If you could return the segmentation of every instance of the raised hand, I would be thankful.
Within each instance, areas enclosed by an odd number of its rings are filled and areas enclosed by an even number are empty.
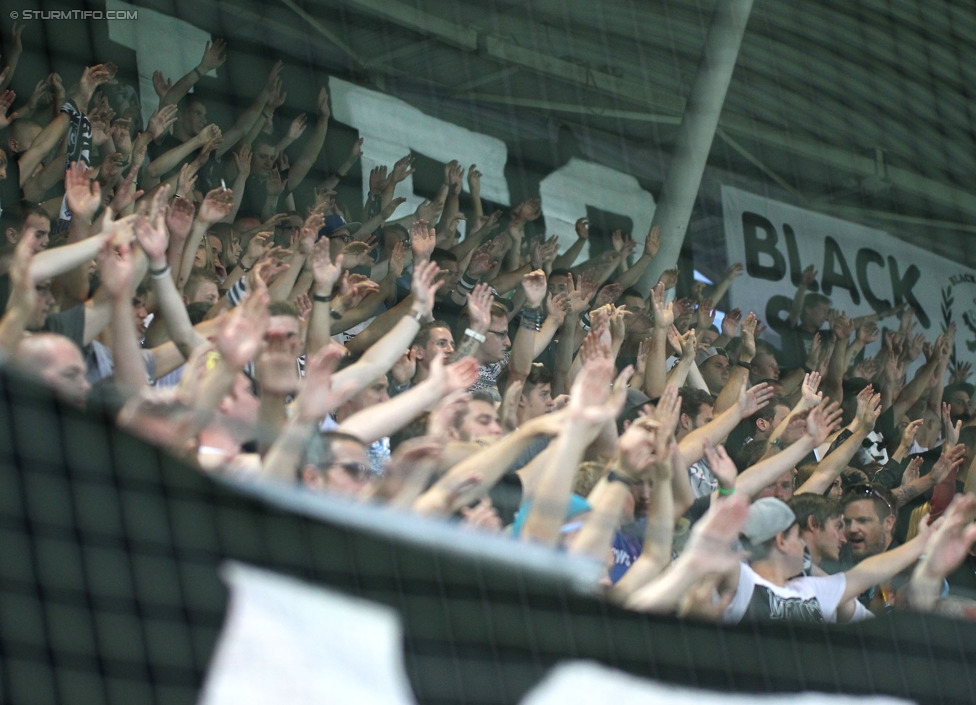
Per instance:
[[[222,316],[216,331],[215,344],[224,361],[234,370],[242,370],[248,362],[256,357],[262,348],[265,334],[270,324],[270,317],[268,309],[269,298],[266,290],[251,292],[243,303]]]
[[[660,227],[654,224],[650,229],[644,243],[643,254],[650,258],[656,257],[660,249],[661,239]]]
[[[697,351],[697,337],[694,329],[690,329],[684,334],[678,336],[678,343],[679,347],[677,348],[680,352],[682,359],[694,359]],[[677,332],[676,328],[672,325],[671,329]]]
[[[720,444],[714,447],[710,443],[706,442],[703,447],[704,455],[709,467],[713,474],[719,481],[720,487],[726,488],[730,488],[734,487],[738,473],[737,467],[728,454],[724,446]]]
[[[942,402],[941,414],[943,430],[945,434],[945,445],[950,446],[956,445],[959,440],[962,424],[962,418],[953,424],[950,413],[950,407],[948,403]]]
[[[578,219],[575,224],[575,231],[579,239],[588,239],[589,235],[589,222],[587,218],[583,217]]]
[[[491,306],[494,299],[491,286],[486,283],[479,283],[467,297],[466,306],[470,327],[476,332],[483,334],[490,327],[491,311]]]
[[[169,230],[171,238],[175,241],[183,243],[190,232],[195,214],[195,208],[193,204],[190,200],[183,198],[176,198],[172,202],[168,213],[165,218],[166,225]]]
[[[430,368],[431,383],[440,386],[442,396],[466,390],[477,381],[479,365],[475,358],[469,356],[461,359],[449,365],[445,365],[445,355],[441,353],[436,353],[431,361]]]
[[[341,308],[347,311],[358,306],[369,294],[379,291],[379,285],[364,275],[354,274],[347,273],[342,278],[340,282],[339,293],[339,303]]]
[[[742,353],[750,357],[754,357],[756,352],[755,337],[755,333],[758,322],[755,314],[750,312],[742,322],[740,332],[740,337],[742,344]]]
[[[671,289],[675,287],[677,283],[680,274],[680,270],[676,268],[672,268],[664,271],[659,279],[659,283],[663,283],[666,289]]]
[[[622,286],[618,283],[614,282],[606,285],[599,291],[593,304],[594,308],[600,308],[606,305],[611,304],[617,300],[622,292]]]
[[[221,188],[217,188],[208,192],[200,206],[197,218],[202,223],[212,224],[221,221],[229,214],[233,204],[233,192],[229,189]]]
[[[430,315],[434,302],[435,293],[442,285],[443,281],[437,281],[439,269],[436,263],[425,261],[415,264],[411,285],[411,292],[414,298],[414,305],[426,315]]]
[[[148,130],[153,139],[159,139],[175,122],[178,116],[178,106],[174,104],[164,106],[157,110],[150,118],[148,125]]]
[[[115,212],[119,212],[127,208],[143,195],[144,191],[140,190],[136,190],[136,182],[139,166],[133,159],[133,164],[128,175],[118,184],[113,198],[109,205]]]
[[[162,72],[158,70],[153,72],[152,81],[154,89],[160,99],[163,99],[171,89],[173,84],[171,79],[165,78]]]
[[[113,300],[118,300],[129,297],[133,282],[134,274],[134,264],[132,256],[131,244],[126,237],[119,240],[111,239],[106,239],[101,249],[98,259],[101,286],[105,288]]]
[[[809,288],[816,283],[816,279],[819,274],[813,265],[810,265],[804,269],[801,276],[801,285],[805,288]]]
[[[876,341],[880,336],[880,330],[877,324],[873,321],[866,321],[857,329],[857,342],[864,346],[868,345]]]
[[[342,253],[344,257],[344,268],[348,270],[373,264],[373,259],[371,254],[372,248],[368,242],[355,241],[348,244],[344,247]]]
[[[512,220],[523,223],[533,221],[537,219],[541,216],[541,199],[527,199],[512,210]]]
[[[913,575],[913,584],[915,579],[938,581],[939,591],[944,579],[959,567],[970,553],[971,548],[976,541],[976,497],[968,494],[955,496],[944,514],[944,520],[927,539],[923,553]],[[917,608],[931,606],[927,604],[916,604],[914,599],[912,605]],[[937,590],[933,596],[933,602],[939,594]]]
[[[547,288],[547,282],[545,272],[539,269],[524,275],[522,282],[522,287],[526,297],[526,308],[535,309],[540,307],[545,299]]]
[[[870,390],[862,409],[860,395],[858,397],[858,407],[857,422],[859,426],[865,433],[869,433],[873,430],[882,410],[881,399],[881,393],[874,393],[873,389],[870,385],[864,389]]]
[[[821,405],[809,411],[806,420],[806,432],[813,439],[815,447],[823,444],[833,431],[838,427],[842,412],[839,405],[835,402],[821,404]]]
[[[411,224],[410,233],[410,243],[414,262],[427,262],[436,246],[436,231],[427,221],[418,219]]]
[[[140,245],[145,252],[152,268],[157,269],[166,266],[166,253],[169,240],[162,213],[158,213],[154,218],[142,217],[137,220],[135,230],[136,237]]]
[[[386,188],[389,180],[387,176],[387,166],[376,166],[371,170],[369,178],[369,191],[373,194],[382,194]]]
[[[226,60],[226,41],[217,37],[212,43],[208,41],[205,48],[202,58],[198,67],[201,74],[205,74],[220,67]]]
[[[433,222],[437,220],[443,211],[444,206],[444,202],[438,200],[434,201],[424,200],[416,209],[415,214],[417,220],[422,220],[426,222]]]
[[[69,208],[71,209],[73,218],[77,217],[90,222],[95,213],[101,204],[101,190],[98,181],[90,179],[88,171],[84,164],[73,161],[65,176],[65,192]]]
[[[743,417],[748,417],[765,407],[775,394],[774,389],[767,383],[761,383],[748,389],[743,384],[740,390],[738,403],[742,411]]]
[[[823,393],[818,391],[822,379],[819,372],[813,371],[805,375],[801,388],[801,399],[803,408],[812,408],[820,405],[823,399]]]
[[[413,160],[413,156],[408,154],[396,162],[391,173],[390,178],[394,184],[400,183],[414,173],[415,169],[412,165]]]
[[[475,164],[471,164],[467,173],[467,179],[470,193],[475,196],[480,194],[482,173],[478,171]]]
[[[714,322],[716,315],[712,299],[707,297],[699,303],[697,310],[697,328],[702,331],[708,329]]]
[[[912,457],[902,475],[900,486],[905,486],[913,482],[919,478],[923,460],[921,456]]]
[[[654,327],[660,330],[668,330],[674,323],[674,313],[673,302],[664,303],[665,287],[663,283],[659,282],[651,291],[651,303],[654,316]]]
[[[452,193],[459,193],[462,187],[464,176],[464,169],[457,160],[453,160],[445,166],[444,175],[444,182]]]
[[[318,296],[327,296],[331,294],[342,271],[343,255],[339,254],[334,262],[330,255],[330,244],[328,238],[323,238],[314,244],[312,251],[311,264],[315,289],[314,293]]]

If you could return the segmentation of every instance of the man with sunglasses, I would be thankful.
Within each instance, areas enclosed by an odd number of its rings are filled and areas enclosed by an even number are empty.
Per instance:
[[[740,535],[741,542],[748,554],[748,560],[735,569],[731,567],[726,570],[724,589],[735,593],[723,615],[724,623],[737,623],[743,620],[774,621],[797,621],[817,623],[838,621],[838,609],[851,599],[877,585],[889,582],[895,574],[912,566],[920,555],[932,530],[924,526],[914,539],[885,555],[867,557],[849,570],[835,575],[809,577],[802,575],[806,546],[794,510],[778,499],[769,497],[758,500],[751,505],[748,518]]]
[[[896,502],[888,489],[882,486],[864,483],[850,486],[842,496],[847,545],[841,559],[841,566],[845,568],[856,565],[869,558],[877,556],[898,546],[893,537],[893,531],[897,518]],[[859,600],[877,614],[894,608],[896,591],[906,584],[910,576],[910,571],[871,587],[859,596]]]
[[[370,470],[370,464],[365,445],[355,436],[335,431],[317,434],[309,444],[303,466],[299,472],[299,480],[308,489],[352,498],[364,495],[374,482],[376,477]]]

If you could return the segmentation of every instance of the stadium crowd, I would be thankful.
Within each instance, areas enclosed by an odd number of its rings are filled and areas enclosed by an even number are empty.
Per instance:
[[[568,249],[540,234],[540,202],[533,198],[503,211],[485,212],[476,165],[446,164],[441,189],[406,216],[396,189],[414,170],[410,155],[368,174],[369,193],[364,205],[338,202],[335,188],[360,161],[362,139],[329,175],[317,180],[331,115],[328,92],[319,89],[316,113],[283,120],[282,64],[276,63],[233,125],[213,125],[196,84],[228,59],[224,41],[208,42],[198,66],[177,80],[153,76],[160,106],[144,126],[136,93],[109,64],[90,66],[66,89],[57,73],[41,79],[26,100],[7,88],[18,73],[21,28],[14,28],[0,80],[2,250],[0,361],[43,380],[68,404],[112,409],[120,426],[182,457],[201,471],[253,481],[278,482],[416,513],[605,562],[607,597],[636,609],[735,623],[746,618],[846,623],[904,607],[972,616],[966,594],[975,596],[976,421],[969,365],[953,364],[954,328],[926,341],[908,307],[852,318],[815,289],[816,271],[805,271],[787,321],[770,322],[779,344],[770,344],[755,314],[730,309],[716,326],[716,307],[743,268],[734,264],[716,286],[685,283],[669,269],[647,295],[635,287],[657,255],[662,235],[653,227],[642,240],[615,231],[608,251],[587,260],[588,222],[581,219]]]

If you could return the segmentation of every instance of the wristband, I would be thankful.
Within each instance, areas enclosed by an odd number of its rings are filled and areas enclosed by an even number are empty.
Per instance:
[[[168,264],[162,268],[157,270],[149,269],[150,278],[155,280],[159,280],[164,279],[170,275],[171,268]]]
[[[638,484],[638,480],[627,475],[616,471],[610,471],[607,476],[607,480],[609,483],[618,482],[632,488]]]
[[[330,315],[335,320],[339,320],[342,318],[342,314],[337,311],[333,310]]]
[[[486,340],[486,336],[483,334],[477,332],[470,328],[468,328],[464,331],[464,335],[473,339],[483,344]]]
[[[523,309],[521,313],[520,322],[520,326],[529,330],[539,331],[545,319],[545,314],[540,306],[536,308]]]
[[[311,299],[315,302],[327,303],[332,301],[334,297],[332,294],[328,295],[319,295],[315,294]]]
[[[719,486],[718,490],[719,496],[729,496],[735,493],[735,488],[729,489],[724,488]]]
[[[736,365],[751,371],[752,367],[752,364],[744,361],[738,360],[736,363]]]
[[[466,273],[459,278],[457,286],[467,292],[471,292],[478,284],[480,282],[477,280],[472,281],[466,278]]]
[[[786,449],[786,447],[784,443],[778,438],[774,440],[770,442],[770,444],[778,448],[782,451]]]
[[[244,273],[248,273],[256,265],[252,264],[249,268],[243,264],[243,260],[242,259],[238,261],[238,265]]]
[[[806,363],[803,363],[801,367],[804,371],[804,372],[808,374],[813,373],[814,370],[806,365]]]
[[[412,313],[410,317],[416,322],[420,325],[425,315],[423,311],[417,311]]]

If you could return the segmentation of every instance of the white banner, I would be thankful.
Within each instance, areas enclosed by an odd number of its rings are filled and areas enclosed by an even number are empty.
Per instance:
[[[976,277],[972,270],[897,239],[886,232],[786,204],[733,188],[722,186],[724,224],[729,263],[742,262],[747,274],[735,280],[731,293],[733,303],[745,312],[754,310],[763,321],[786,320],[804,267],[812,264],[819,273],[813,290],[831,298],[834,306],[856,316],[906,303],[915,307],[921,330],[931,342],[951,320],[958,326],[956,353],[960,360],[976,360]],[[895,329],[898,324],[892,318],[881,323]]]

